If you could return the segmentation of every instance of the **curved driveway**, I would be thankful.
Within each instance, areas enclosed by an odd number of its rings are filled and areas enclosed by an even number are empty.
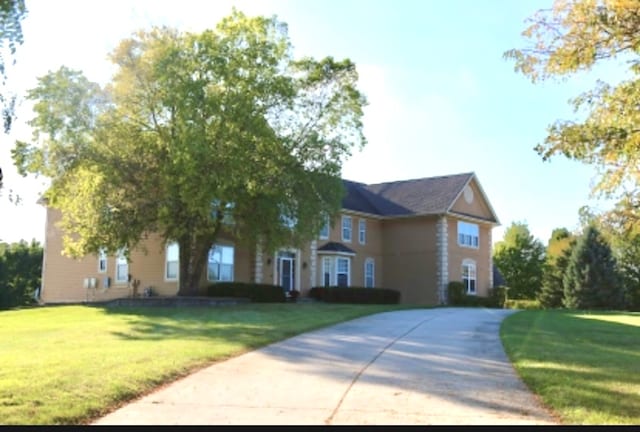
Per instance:
[[[368,316],[297,336],[210,366],[138,400],[98,420],[94,424],[128,425],[133,424],[168,425],[328,425],[364,424],[379,425],[445,425],[554,424],[553,418],[537,401],[516,375],[503,350],[499,336],[500,322],[513,311],[473,308],[437,308],[389,312]]]

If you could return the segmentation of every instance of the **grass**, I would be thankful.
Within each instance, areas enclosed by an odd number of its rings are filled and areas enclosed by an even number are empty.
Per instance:
[[[531,390],[540,396],[541,400],[557,414],[563,423],[575,425],[640,425],[640,313],[632,313],[557,311],[524,311],[505,318],[501,330],[501,337],[506,351],[516,370]]]
[[[218,307],[141,308],[80,306],[58,306],[0,312],[0,425],[34,425],[85,424],[126,402],[171,381],[212,363],[300,333],[373,313],[409,308],[396,305],[317,304],[254,304]]]

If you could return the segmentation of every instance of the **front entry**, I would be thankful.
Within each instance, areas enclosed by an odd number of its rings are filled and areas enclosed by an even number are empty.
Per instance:
[[[285,292],[288,292],[296,289],[295,282],[295,267],[296,262],[295,257],[295,253],[291,252],[278,252],[278,270],[279,278],[278,282],[283,288]]]

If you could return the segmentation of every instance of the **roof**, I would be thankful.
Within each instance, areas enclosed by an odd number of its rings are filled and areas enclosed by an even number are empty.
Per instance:
[[[355,254],[355,251],[343,244],[338,242],[328,242],[322,246],[317,249],[318,252],[338,252],[351,254]]]
[[[369,185],[347,180],[342,180],[347,193],[342,203],[343,209],[389,217],[398,216],[441,214],[447,213],[465,187],[476,176],[472,172],[459,174],[406,180],[374,184]]]

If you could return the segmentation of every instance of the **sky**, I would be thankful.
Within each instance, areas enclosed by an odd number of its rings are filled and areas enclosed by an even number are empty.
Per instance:
[[[503,58],[505,50],[524,47],[525,20],[540,9],[550,7],[553,0],[365,0],[259,0],[253,1],[165,0],[26,0],[28,14],[23,23],[24,43],[18,47],[15,65],[9,71],[9,88],[19,96],[18,118],[10,134],[0,135],[0,165],[4,173],[4,188],[0,193],[0,241],[45,241],[45,209],[36,203],[46,184],[44,179],[18,176],[9,153],[17,139],[29,141],[31,134],[27,123],[33,114],[23,95],[37,84],[37,78],[64,65],[81,71],[91,80],[105,85],[115,71],[107,56],[119,42],[138,30],[164,25],[195,33],[213,27],[235,7],[248,15],[275,16],[287,24],[295,56],[348,58],[355,62],[359,75],[359,87],[369,100],[364,113],[364,132],[368,142],[361,151],[354,151],[343,167],[343,178],[369,184],[474,171],[501,224],[493,230],[493,242],[498,241],[512,222],[526,222],[532,234],[546,244],[554,227],[579,228],[578,209],[585,205],[604,210],[611,204],[589,196],[596,172],[594,167],[559,156],[545,162],[533,149],[544,140],[547,127],[557,120],[578,119],[568,100],[593,87],[598,79],[611,82],[622,68],[616,63],[565,79],[533,83],[514,71],[512,62]],[[21,200],[17,206],[11,199],[17,195]]]

